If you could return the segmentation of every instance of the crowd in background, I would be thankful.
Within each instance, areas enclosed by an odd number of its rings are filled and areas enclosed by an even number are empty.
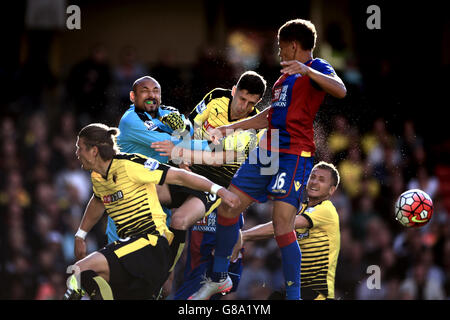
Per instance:
[[[90,175],[81,169],[75,154],[76,135],[81,127],[91,122],[102,122],[115,126],[129,104],[129,91],[134,80],[148,74],[156,78],[162,86],[162,102],[188,113],[205,94],[215,87],[231,88],[244,68],[232,64],[215,49],[207,47],[200,50],[196,65],[179,67],[172,62],[170,52],[161,55],[160,62],[149,66],[139,60],[133,47],[122,48],[118,65],[109,64],[108,49],[99,43],[86,59],[71,67],[68,73],[58,77],[31,64],[23,65],[14,79],[16,95],[2,112],[0,127],[1,158],[0,163],[0,281],[0,299],[61,299],[66,289],[67,267],[75,262],[73,252],[74,236],[91,193]],[[350,115],[364,111],[357,108],[355,98],[364,94],[363,80],[353,60],[347,60],[338,71],[349,89],[349,98],[341,102],[328,101],[322,108],[315,125],[317,151],[316,159],[335,163],[341,175],[341,184],[332,199],[340,216],[341,247],[336,274],[336,299],[450,299],[450,220],[440,194],[439,180],[427,154],[426,141],[421,136],[414,121],[406,118],[393,128],[389,119],[382,116],[366,121],[364,126]],[[244,269],[238,291],[223,298],[228,299],[266,299],[273,290],[279,290],[283,282],[279,252],[276,242],[272,239],[245,244]],[[429,194],[434,202],[434,215],[430,223],[421,229],[407,229],[394,220],[394,203],[399,194],[410,188],[420,188]],[[269,203],[251,205],[245,215],[245,229],[270,220],[271,207]],[[280,74],[275,58],[262,61],[255,69],[266,78],[270,87]],[[89,253],[106,244],[104,218],[87,237]],[[379,266],[381,273],[381,287],[374,289],[367,285],[372,265]],[[339,105],[354,113],[340,112]],[[259,107],[267,106],[268,95]],[[180,280],[178,271],[174,288]],[[177,270],[182,271],[183,258]]]

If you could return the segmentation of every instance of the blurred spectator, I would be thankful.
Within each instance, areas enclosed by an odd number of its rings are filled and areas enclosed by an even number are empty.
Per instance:
[[[333,157],[332,160],[335,164],[345,158],[346,154],[349,150],[352,139],[351,135],[352,129],[349,124],[347,118],[343,115],[335,115],[333,122],[333,129],[329,135],[328,140],[326,145]]]
[[[266,254],[265,249],[256,247],[255,250],[251,251],[247,257],[244,256],[244,263],[245,267],[242,273],[240,282],[238,288],[236,292],[238,299],[247,299],[252,298],[252,291],[258,292],[258,287],[265,287],[271,285],[267,283],[270,278],[270,274],[264,267]]]
[[[103,44],[99,43],[92,48],[89,56],[74,66],[70,72],[67,82],[68,101],[74,101],[73,108],[81,125],[85,125],[91,122],[102,121],[102,117],[108,102],[108,95],[106,94],[112,82],[111,68],[108,59],[108,53],[106,48]]]
[[[428,267],[422,262],[418,263],[413,266],[412,275],[406,278],[402,283],[400,287],[401,299],[410,300],[412,299],[417,300],[441,300],[445,298],[443,288],[441,283],[433,278],[427,277]]]
[[[175,107],[180,110],[181,113],[190,113],[197,102],[197,100],[191,104],[187,103],[186,98],[190,88],[188,84],[182,81],[182,70],[174,63],[174,53],[170,49],[161,51],[157,62],[151,69],[151,76],[158,80],[161,85],[162,97],[163,104]],[[203,93],[206,95],[207,92]]]
[[[135,80],[148,74],[147,70],[142,63],[139,62],[137,55],[136,48],[130,45],[128,45],[121,48],[119,55],[119,64],[114,67],[113,74],[114,88],[115,92],[118,96],[119,102],[120,107],[122,111],[125,110],[131,104],[129,94],[131,87]],[[160,78],[153,75],[152,76],[159,80]],[[162,82],[164,86],[166,82]]]
[[[410,119],[406,119],[403,125],[403,131],[402,135],[399,140],[399,148],[401,152],[402,156],[402,165],[404,176],[406,181],[409,181],[415,174],[415,170],[417,166],[417,162],[415,158],[417,153],[421,154],[420,153],[423,148],[423,138],[417,134],[414,122]]]
[[[367,157],[368,161],[371,166],[375,166],[383,161],[383,144],[388,145],[393,142],[391,134],[387,130],[386,121],[383,117],[379,117],[373,122],[373,126],[372,130],[364,134],[361,139],[361,143],[362,149],[364,153]]]
[[[217,48],[210,46],[204,46],[199,50],[196,63],[192,67],[192,87],[193,87],[190,105],[194,106],[210,91],[215,88],[230,88],[238,80],[233,77],[235,73],[231,65],[224,57]]]
[[[439,190],[439,180],[434,176],[430,176],[428,169],[424,166],[419,166],[416,171],[416,177],[411,179],[407,185],[407,189],[419,189],[425,192],[433,199],[436,197]]]
[[[366,194],[360,198],[358,208],[354,212],[351,217],[350,222],[351,227],[353,236],[356,240],[361,241],[365,241],[367,234],[367,228],[368,224],[371,220],[371,219],[379,217],[379,215],[374,209],[373,199],[370,195]]]
[[[336,270],[336,299],[341,299],[350,300],[356,298],[356,290],[358,285],[364,278],[366,274],[366,269],[368,265],[364,260],[364,249],[362,243],[353,240],[349,229],[341,226],[341,247]]]

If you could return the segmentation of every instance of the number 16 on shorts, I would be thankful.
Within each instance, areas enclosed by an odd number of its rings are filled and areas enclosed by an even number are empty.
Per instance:
[[[284,188],[285,186],[285,182],[286,172],[281,172],[276,175],[275,180],[271,188],[271,192],[274,193],[280,194],[284,194],[287,192]]]

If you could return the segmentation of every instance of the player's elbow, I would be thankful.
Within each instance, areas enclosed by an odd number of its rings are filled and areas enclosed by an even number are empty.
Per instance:
[[[347,92],[346,88],[343,84],[341,85],[335,89],[333,96],[339,99],[342,99],[346,97]]]

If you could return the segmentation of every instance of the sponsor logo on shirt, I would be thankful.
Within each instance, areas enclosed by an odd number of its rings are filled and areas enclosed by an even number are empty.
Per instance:
[[[285,86],[279,87],[274,89],[273,95],[272,104],[274,107],[285,107],[287,106],[288,94],[288,90],[289,86],[287,85],[283,85]]]
[[[123,193],[120,189],[119,191],[118,191],[111,195],[107,195],[103,197],[103,203],[106,204],[112,203],[124,198]]]
[[[216,214],[217,213],[213,212],[199,221],[193,226],[193,230],[195,231],[206,232],[216,232]]]
[[[204,130],[208,131],[208,129],[214,129],[215,127],[211,125],[208,121],[207,119],[204,123],[203,128],[204,126]]]

